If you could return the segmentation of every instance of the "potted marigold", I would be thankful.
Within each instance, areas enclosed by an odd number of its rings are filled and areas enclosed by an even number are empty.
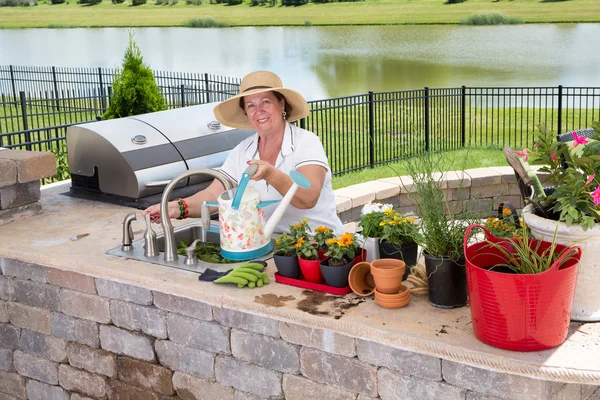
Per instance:
[[[293,237],[284,232],[281,236],[275,239],[274,254],[274,261],[280,275],[291,278],[297,279],[300,275],[300,271],[297,254],[295,246],[296,242]]]
[[[329,239],[327,243],[328,249],[325,254],[328,258],[321,261],[320,266],[321,271],[325,280],[328,285],[336,287],[344,287],[348,286],[348,277],[350,270],[354,264],[354,259],[359,249],[359,245],[356,236],[351,233],[344,233],[338,237]]]
[[[327,250],[327,241],[335,236],[331,228],[324,226],[319,226],[315,229],[314,242],[316,243],[317,251],[318,255],[321,260],[326,258],[325,254]]]
[[[320,268],[320,260],[318,256],[316,245],[314,241],[300,237],[295,245],[300,269],[306,281],[318,283],[322,282],[323,278]]]
[[[379,253],[381,258],[393,258],[403,260],[406,266],[403,278],[405,281],[410,271],[410,267],[416,265],[417,261],[418,246],[416,242],[419,236],[419,229],[414,218],[405,216],[391,209],[384,210],[384,217],[380,223],[381,231],[381,238],[379,244]]]

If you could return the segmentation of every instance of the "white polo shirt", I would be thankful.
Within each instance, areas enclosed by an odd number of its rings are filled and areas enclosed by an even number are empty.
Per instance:
[[[316,206],[310,209],[299,209],[290,204],[275,229],[276,233],[289,232],[289,226],[297,223],[303,218],[307,218],[309,226],[314,230],[319,226],[329,226],[337,236],[344,232],[342,224],[336,213],[336,206],[331,181],[331,173],[323,147],[318,137],[313,133],[286,122],[286,126],[281,150],[275,163],[277,169],[287,174],[291,171],[303,166],[313,164],[325,167],[327,171],[325,180]],[[220,169],[237,183],[248,166],[247,161],[254,159],[259,159],[258,146],[259,135],[255,134],[241,142],[232,150]],[[274,188],[267,184],[265,180],[250,181],[247,187],[253,187],[261,193],[261,200],[280,200],[284,197]],[[263,208],[268,219],[279,204],[276,204]]]

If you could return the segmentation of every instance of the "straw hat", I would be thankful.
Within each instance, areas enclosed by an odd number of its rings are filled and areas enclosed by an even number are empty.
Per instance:
[[[240,91],[237,95],[218,104],[214,109],[215,116],[218,121],[227,126],[245,129],[251,129],[247,116],[240,106],[238,101],[241,97],[269,91],[276,91],[283,95],[287,104],[291,107],[291,111],[286,116],[288,121],[292,122],[298,120],[307,116],[310,112],[309,107],[305,99],[296,91],[289,89],[283,88],[281,79],[274,73],[267,71],[256,71],[245,76],[242,80],[240,87]]]

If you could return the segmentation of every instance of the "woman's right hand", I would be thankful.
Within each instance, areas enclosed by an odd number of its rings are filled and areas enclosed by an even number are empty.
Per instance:
[[[160,223],[161,221],[160,208],[160,204],[156,204],[146,208],[143,212],[143,214],[150,214],[150,218],[151,222],[156,223]],[[180,215],[180,209],[178,203],[175,201],[168,203],[168,217],[171,219],[178,218]]]

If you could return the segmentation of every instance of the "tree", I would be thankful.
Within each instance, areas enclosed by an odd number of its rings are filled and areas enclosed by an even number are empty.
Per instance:
[[[129,45],[125,53],[123,61],[122,70],[118,71],[113,84],[113,93],[110,100],[110,106],[103,115],[103,119],[112,119],[164,110],[166,109],[166,103],[159,88],[155,82],[153,73],[147,65],[143,63],[143,58],[139,49],[133,38],[133,32],[129,33]]]

